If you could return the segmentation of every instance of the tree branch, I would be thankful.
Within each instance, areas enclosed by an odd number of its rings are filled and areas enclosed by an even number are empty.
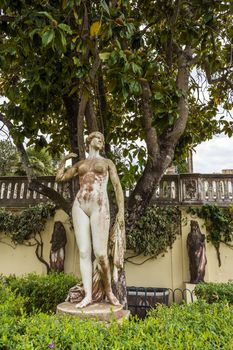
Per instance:
[[[187,95],[189,86],[190,68],[190,63],[192,59],[192,52],[191,47],[187,46],[184,51],[178,52],[178,71],[176,85],[181,94],[179,98],[177,110],[179,116],[173,127],[173,129],[165,135],[165,142],[170,142],[175,146],[185,129],[188,119],[189,110],[188,109]]]
[[[179,15],[181,4],[182,6],[182,0],[177,0],[175,6],[175,10],[173,15],[171,19],[171,26],[175,26],[174,25],[176,22]]]
[[[142,121],[143,127],[145,131],[145,139],[147,147],[148,153],[148,157],[153,161],[155,160],[158,155],[159,149],[157,134],[156,129],[152,126],[153,116],[153,111],[151,101],[151,92],[149,84],[147,80],[141,79],[142,93]]]
[[[232,81],[227,78],[228,76],[231,72],[226,68],[225,68],[222,70],[226,72],[222,74],[223,75],[217,78],[212,78],[210,66],[208,59],[206,58],[204,63],[204,67],[208,83],[211,84],[217,83],[219,82],[223,82],[227,83],[232,90],[233,90],[233,85]]]
[[[83,84],[83,87],[81,89],[81,98],[80,100],[78,113],[77,120],[77,135],[78,145],[79,155],[79,159],[85,159],[85,151],[84,132],[84,117],[88,100],[89,99],[88,92],[85,86]]]
[[[90,133],[94,131],[98,131],[99,130],[97,121],[96,116],[93,105],[93,97],[91,96],[88,102],[87,102],[85,115],[86,117],[86,121],[87,125],[88,133]]]
[[[77,139],[77,118],[79,106],[78,96],[73,96],[65,95],[63,96],[63,100],[66,110],[67,120],[69,128],[69,133],[71,148],[72,152],[73,152],[79,155]],[[77,162],[77,159],[72,158],[72,162]]]
[[[0,22],[10,22],[16,19],[16,17],[5,15],[0,15]]]
[[[36,242],[37,245],[36,246],[35,253],[39,261],[43,263],[46,266],[47,274],[51,271],[49,264],[44,260],[43,255],[43,242],[40,234],[39,233],[40,241],[35,237],[34,238]]]
[[[111,117],[108,107],[105,90],[103,75],[102,71],[102,67],[100,65],[100,68],[98,76],[96,80],[96,87],[95,87],[98,103],[98,109],[99,113],[98,114],[98,118],[99,130],[104,134],[105,138],[105,153],[108,154],[111,150],[110,145],[108,142],[107,136],[108,130],[109,121]]]
[[[68,214],[70,214],[70,210],[71,204],[64,199],[58,192],[51,188],[44,185],[37,180],[30,163],[25,149],[23,144],[19,142],[16,140],[14,140],[15,144],[28,179],[29,185],[29,190],[38,192],[39,193],[51,199],[57,206],[61,208]],[[14,127],[14,126],[0,111],[0,119],[6,126],[9,130],[10,132]]]

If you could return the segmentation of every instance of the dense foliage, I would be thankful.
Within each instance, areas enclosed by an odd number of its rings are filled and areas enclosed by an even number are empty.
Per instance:
[[[39,204],[33,207],[25,209],[19,213],[9,211],[3,208],[0,208],[0,218],[1,232],[10,237],[14,243],[22,243],[26,240],[33,238],[38,234],[42,232],[48,219],[55,214],[55,206],[52,204],[46,203],[48,204]]]
[[[77,284],[77,278],[73,276],[60,273],[58,274],[52,273],[48,275],[40,276],[32,273],[21,277],[10,276],[1,278],[2,288],[1,293],[6,293],[3,291],[10,290],[16,294],[16,300],[23,300],[23,308],[27,314],[31,314],[32,312],[39,311],[47,313],[54,312],[56,311],[56,306],[65,300],[67,296],[68,290],[76,284]]]
[[[228,282],[230,283],[205,283],[197,284],[195,288],[195,295],[199,298],[197,299],[202,299],[209,303],[221,302],[222,301],[227,302],[232,305],[233,303],[233,282]]]
[[[181,216],[180,210],[176,207],[168,206],[164,206],[160,207],[155,205],[146,209],[145,213],[137,224],[133,231],[127,236],[127,248],[133,250],[137,253],[156,258],[158,255],[166,252],[168,248],[172,248],[172,246],[178,234],[180,234]]]
[[[87,350],[100,349],[127,350],[156,349],[160,350],[165,349],[182,350],[191,349],[196,350],[231,349],[233,345],[232,335],[233,319],[233,308],[221,303],[209,305],[203,302],[186,305],[174,305],[170,308],[158,306],[145,321],[135,320],[126,321],[121,325],[116,322],[106,325],[100,322],[92,321],[83,321],[71,316],[59,316],[40,313],[35,313],[31,315],[26,315],[22,301],[12,292],[5,290],[3,295],[1,285],[0,294],[0,348],[7,350],[23,349],[28,350],[44,350],[51,348],[59,350],[72,349]]]
[[[41,136],[41,132],[52,134],[48,145],[54,152],[58,152],[57,145],[70,147],[68,125],[70,120],[65,115],[66,102],[65,98],[70,97],[70,109],[76,98],[78,104],[86,98],[97,110],[97,126],[103,128],[108,140],[117,145],[130,139],[136,157],[137,147],[134,139],[145,137],[140,117],[140,103],[143,79],[149,81],[152,94],[153,123],[158,129],[159,134],[172,127],[179,116],[177,108],[181,91],[176,84],[179,54],[183,46],[190,45],[191,51],[191,68],[196,67],[199,72],[205,73],[209,82],[209,101],[205,101],[199,96],[195,96],[193,92],[199,90],[203,82],[199,80],[198,74],[193,74],[188,99],[191,106],[190,112],[191,116],[183,143],[195,144],[218,130],[218,123],[212,120],[221,102],[226,110],[230,110],[232,106],[228,83],[230,79],[232,64],[230,56],[231,50],[231,9],[228,1],[199,0],[182,2],[172,1],[153,1],[149,3],[140,0],[135,2],[125,1],[118,2],[100,1],[71,1],[43,2],[19,0],[15,2],[4,0],[1,4],[1,69],[1,93],[9,99],[1,108],[16,123],[12,132],[17,137],[26,137],[42,147],[47,143]],[[100,78],[104,78],[104,90],[100,91]],[[105,98],[108,105],[104,107],[101,98]],[[219,81],[210,80],[219,77]],[[99,96],[101,91],[105,95]],[[192,133],[194,127],[196,132]]]
[[[124,350],[131,349],[139,350],[144,349],[165,349],[182,350],[191,349],[196,350],[203,349],[207,350],[218,349],[231,349],[233,345],[232,333],[233,321],[233,308],[221,302],[209,305],[203,301],[191,304],[173,305],[171,307],[157,306],[144,321],[136,319],[131,319],[120,324],[114,321],[109,325],[94,321],[83,321],[71,316],[58,316],[53,314],[56,304],[64,300],[65,290],[75,283],[75,277],[59,274],[45,276],[30,275],[23,277],[0,277],[0,348],[7,350],[21,349],[28,350],[41,350],[51,348],[63,350],[67,349],[102,349],[120,349]]]
[[[225,117],[232,107],[232,8],[229,1],[199,0],[176,1],[168,0],[138,1],[78,0],[43,1],[30,0],[2,0],[0,11],[0,60],[1,76],[0,93],[7,98],[0,108],[0,119],[8,128],[19,151],[23,154],[22,142],[48,148],[52,155],[68,150],[76,152],[80,159],[85,157],[84,137],[86,133],[98,129],[106,136],[105,152],[117,162],[125,188],[136,186],[129,199],[127,229],[131,229],[149,203],[155,186],[173,159],[183,159],[190,147],[222,131],[232,136],[232,122]],[[214,117],[219,111],[224,119]],[[29,179],[31,167],[27,167]],[[29,164],[24,156],[25,165]],[[43,138],[43,134],[50,136]]]
[[[233,206],[224,207],[220,207],[216,205],[204,205],[200,207],[193,207],[188,209],[188,212],[196,215],[204,220],[204,225],[206,226],[207,234],[207,241],[211,242],[214,246],[217,252],[218,261],[221,266],[220,249],[220,244],[223,243],[233,248],[232,242],[233,242]]]
[[[0,156],[0,176],[9,176],[26,175],[26,173],[23,165],[19,158],[19,155],[16,147],[12,143],[11,141],[7,140],[0,140],[0,147],[1,151]],[[35,174],[39,176],[46,175],[55,175],[55,168],[56,160],[53,160],[51,156],[48,151],[44,148],[42,149],[30,146],[26,149],[26,153],[29,159],[32,168]]]
[[[17,152],[16,147],[9,141],[5,140],[0,140],[0,150],[1,148],[0,157],[0,176],[7,176],[12,175],[15,173],[19,160],[19,156]]]

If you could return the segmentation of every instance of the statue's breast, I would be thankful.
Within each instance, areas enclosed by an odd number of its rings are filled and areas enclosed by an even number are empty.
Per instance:
[[[79,176],[83,176],[84,175],[89,171],[90,171],[90,166],[87,164],[83,164],[78,168],[78,172]]]
[[[79,166],[78,170],[78,174],[82,177],[89,172],[97,174],[105,175],[106,174],[108,170],[108,166],[106,162],[102,160],[98,160],[92,161],[86,160]]]
[[[103,162],[97,162],[93,164],[93,169],[92,169],[95,173],[104,174],[107,172],[107,167],[105,163]]]

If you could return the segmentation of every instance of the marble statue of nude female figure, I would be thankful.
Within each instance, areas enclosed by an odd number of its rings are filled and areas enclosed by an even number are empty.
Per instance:
[[[65,171],[65,164],[66,160],[77,155],[71,153],[63,159],[56,176],[56,181],[66,181],[78,175],[80,180],[80,188],[76,196],[72,209],[72,216],[75,234],[80,256],[80,267],[85,296],[83,300],[75,306],[78,308],[82,308],[92,303],[92,247],[96,259],[101,269],[101,277],[106,295],[110,303],[114,305],[119,305],[118,299],[114,296],[111,286],[111,275],[108,254],[108,246],[110,222],[109,202],[107,192],[107,184],[110,177],[115,193],[118,208],[117,219],[120,225],[124,226],[124,196],[115,166],[111,160],[103,158],[99,153],[103,148],[104,144],[104,138],[102,134],[98,132],[92,132],[87,139],[87,145],[89,150],[89,154],[87,158],[78,162],[69,169]]]

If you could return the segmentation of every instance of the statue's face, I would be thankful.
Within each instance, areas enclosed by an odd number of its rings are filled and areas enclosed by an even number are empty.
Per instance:
[[[94,137],[91,139],[90,146],[92,146],[94,149],[101,150],[103,149],[104,143],[103,139],[101,135],[101,134],[96,133]]]

